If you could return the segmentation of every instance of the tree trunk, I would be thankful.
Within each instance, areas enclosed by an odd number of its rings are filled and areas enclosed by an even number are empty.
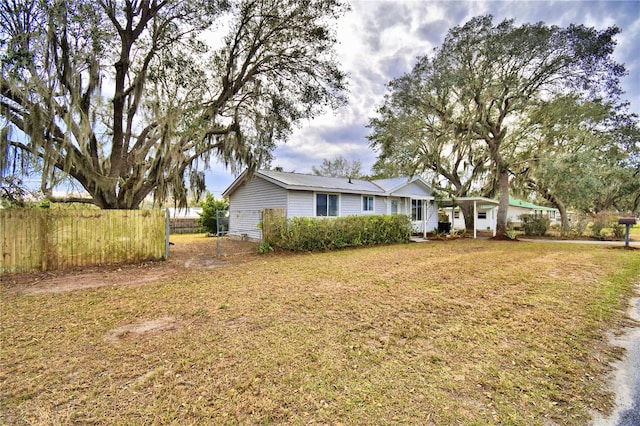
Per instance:
[[[460,208],[464,217],[466,231],[469,233],[473,233],[474,225],[474,214],[473,203],[463,202],[459,204]]]
[[[551,192],[547,192],[541,195],[555,207],[559,210],[561,217],[561,235],[565,235],[569,230],[569,224],[567,211],[565,206],[563,202],[559,199]]]
[[[509,179],[508,170],[502,164],[498,165],[499,173],[498,177],[499,189],[499,203],[497,215],[496,236],[499,237],[506,235],[507,231],[507,216],[509,200]]]

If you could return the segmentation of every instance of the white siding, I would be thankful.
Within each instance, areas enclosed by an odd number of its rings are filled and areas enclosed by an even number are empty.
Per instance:
[[[358,194],[342,194],[340,198],[340,216],[362,215],[362,196]]]
[[[422,196],[430,196],[429,191],[420,184],[416,182],[412,182],[399,190],[394,192],[393,195],[404,196],[408,196],[414,198],[418,198]]]
[[[229,234],[237,236],[246,235],[250,238],[259,240],[262,236],[261,231],[258,227],[261,219],[261,210],[265,208],[286,208],[287,204],[287,190],[257,177],[240,185],[231,195],[229,201],[229,210],[230,214],[229,225]]]
[[[300,217],[312,217],[315,215],[314,210],[314,193],[306,191],[289,191],[288,198],[287,218]]]
[[[532,210],[525,208],[513,206],[509,206],[507,212],[507,220],[510,221],[515,224],[519,224],[521,221],[519,217],[520,215],[527,214],[531,214]]]
[[[388,208],[387,204],[389,203],[387,198],[385,197],[375,197],[374,202],[374,213],[377,214],[390,214],[390,205]]]

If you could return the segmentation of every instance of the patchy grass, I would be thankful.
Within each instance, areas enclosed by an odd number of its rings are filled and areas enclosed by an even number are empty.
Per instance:
[[[56,424],[87,423],[110,424],[399,424],[468,425],[503,424],[586,424],[591,409],[608,410],[612,402],[604,381],[608,361],[621,354],[606,345],[605,330],[621,323],[632,288],[640,275],[640,257],[637,253],[586,245],[459,240],[310,254],[258,256],[246,263],[186,273],[178,279],[142,286],[105,288],[29,297],[2,289],[0,369],[1,421],[11,424]]]

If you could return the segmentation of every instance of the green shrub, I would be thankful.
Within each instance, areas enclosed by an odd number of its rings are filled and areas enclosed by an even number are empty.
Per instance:
[[[205,198],[206,199],[199,204],[202,208],[202,212],[198,221],[199,226],[206,232],[213,234],[217,234],[217,211],[224,211],[228,210],[228,200],[224,199],[216,199],[211,193],[207,191]]]
[[[611,212],[602,212],[592,216],[591,231],[592,237],[597,239],[604,240],[609,236],[608,234],[609,230],[614,238],[623,238],[625,235],[625,230],[624,226],[618,223],[618,215]]]
[[[276,223],[272,224],[273,231],[269,241],[264,241],[273,247],[293,251],[322,251],[353,247],[404,242],[408,242],[411,234],[412,227],[409,218],[403,215],[368,215],[366,216],[352,216],[333,218],[319,218],[297,217],[290,219],[283,218],[275,219]]]
[[[550,222],[548,218],[543,216],[536,215],[524,214],[519,217],[522,222],[522,227],[524,231],[526,236],[544,236],[547,232],[550,226]]]

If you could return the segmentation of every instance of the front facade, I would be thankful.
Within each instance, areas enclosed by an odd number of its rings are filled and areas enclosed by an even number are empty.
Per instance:
[[[430,193],[430,188],[424,180],[418,176],[370,181],[337,177],[330,177],[265,170],[259,170],[250,178],[246,172],[241,175],[224,191],[223,196],[229,197],[229,235],[261,240],[260,222],[263,209],[284,209],[287,218],[300,217],[333,217],[374,214],[403,214],[410,215],[416,232],[424,233],[437,227],[437,208]]]

